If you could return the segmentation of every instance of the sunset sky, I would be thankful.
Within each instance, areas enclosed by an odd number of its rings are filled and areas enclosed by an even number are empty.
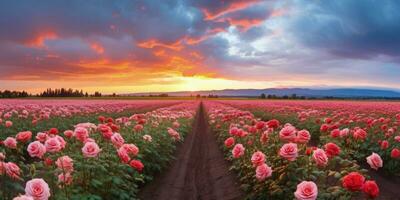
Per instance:
[[[92,92],[116,93],[220,89],[231,88],[310,87],[370,87],[400,89],[400,0],[355,0],[351,1],[283,0],[279,1],[269,0],[123,0],[116,1],[106,0],[1,0],[0,8],[0,89],[26,90],[35,93],[49,87],[66,87],[77,88]]]

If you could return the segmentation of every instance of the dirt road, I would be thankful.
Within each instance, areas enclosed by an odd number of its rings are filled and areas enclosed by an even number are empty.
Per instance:
[[[213,135],[209,132],[206,120],[206,115],[202,104],[201,104],[196,117],[194,124],[193,132],[186,137],[183,145],[179,147],[176,158],[168,169],[151,183],[144,187],[139,195],[140,199],[147,200],[231,200],[242,199],[243,195],[241,191],[234,175],[228,170],[229,166],[217,144]]]

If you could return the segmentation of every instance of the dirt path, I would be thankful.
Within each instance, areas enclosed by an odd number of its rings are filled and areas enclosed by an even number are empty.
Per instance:
[[[179,147],[176,158],[167,171],[158,177],[151,183],[144,187],[139,195],[140,199],[147,200],[236,200],[240,200],[243,195],[239,186],[236,182],[235,176],[228,170],[229,166],[225,160],[222,153],[217,144],[213,135],[209,132],[204,109],[201,103],[194,124],[193,132],[187,136],[183,145]]]

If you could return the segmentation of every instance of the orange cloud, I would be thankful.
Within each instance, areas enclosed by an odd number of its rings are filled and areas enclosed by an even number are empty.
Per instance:
[[[25,45],[32,47],[41,48],[39,47],[44,47],[44,43],[46,40],[57,39],[58,37],[58,36],[55,32],[51,31],[47,31],[39,33],[36,37],[31,39],[26,42],[25,41]]]
[[[137,46],[144,48],[147,48],[152,49],[158,47],[160,47],[169,49],[177,51],[180,51],[183,47],[180,40],[177,41],[171,44],[167,44],[160,42],[156,39],[152,39],[150,40],[138,43]]]
[[[257,3],[261,1],[259,0],[245,0],[243,1],[239,1],[233,2],[226,7],[217,11],[213,13],[210,11],[206,9],[202,9],[203,12],[205,16],[204,20],[213,20],[219,17],[229,13],[244,9],[248,7],[249,7],[255,3]]]
[[[257,26],[263,23],[264,20],[262,19],[234,19],[228,18],[227,20],[230,24],[231,25],[236,26],[242,30],[242,31],[246,31],[252,27],[255,26]]]
[[[104,47],[100,44],[95,42],[90,44],[91,49],[95,51],[95,52],[99,54],[103,54],[104,52]]]

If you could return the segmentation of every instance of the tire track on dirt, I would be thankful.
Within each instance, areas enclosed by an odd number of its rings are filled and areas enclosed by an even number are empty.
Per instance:
[[[237,183],[235,176],[229,170],[229,166],[217,144],[215,139],[208,129],[208,125],[206,119],[206,113],[201,102],[195,120],[192,133],[187,136],[183,145],[179,147],[176,158],[168,169],[151,183],[145,186],[141,191],[139,195],[140,199],[147,200],[228,200],[243,199],[243,194]]]

